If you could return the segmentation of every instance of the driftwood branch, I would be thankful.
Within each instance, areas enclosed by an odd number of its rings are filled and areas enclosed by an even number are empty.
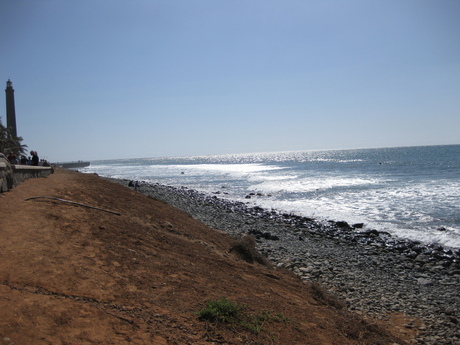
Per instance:
[[[34,199],[42,199],[42,198],[46,199],[50,199],[59,201],[76,205],[82,206],[88,208],[94,209],[106,212],[120,216],[121,214],[119,213],[104,209],[87,205],[84,204],[71,201],[53,197],[44,196],[41,196],[37,197],[32,197],[24,200],[26,201]]]

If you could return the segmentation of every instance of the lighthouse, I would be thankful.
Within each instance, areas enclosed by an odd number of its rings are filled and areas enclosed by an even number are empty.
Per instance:
[[[6,95],[6,104],[7,126],[8,130],[9,128],[10,133],[13,137],[17,137],[16,117],[15,110],[14,94],[14,90],[12,86],[12,82],[8,79],[7,84],[5,91]]]

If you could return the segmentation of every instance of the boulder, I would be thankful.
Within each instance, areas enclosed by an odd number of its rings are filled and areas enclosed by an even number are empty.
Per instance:
[[[335,225],[340,228],[345,229],[349,229],[349,230],[353,228],[346,222],[344,221],[337,221],[339,222],[335,222]]]

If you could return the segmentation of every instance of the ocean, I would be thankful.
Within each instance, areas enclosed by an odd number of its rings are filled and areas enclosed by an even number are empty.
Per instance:
[[[201,156],[126,159],[95,161],[81,172],[96,173],[101,176],[128,179],[179,187],[186,187],[223,198],[279,211],[322,220],[346,221],[350,224],[364,223],[365,228],[388,232],[396,236],[420,241],[427,244],[434,243],[453,248],[460,248],[460,145],[336,150],[276,152]]]

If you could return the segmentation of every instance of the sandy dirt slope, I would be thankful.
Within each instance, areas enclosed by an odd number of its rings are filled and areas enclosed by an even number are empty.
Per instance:
[[[92,175],[59,169],[46,179],[30,179],[9,192],[0,195],[0,344],[276,344],[381,344],[404,343],[380,328],[357,318],[343,309],[337,309],[312,293],[313,289],[288,272],[257,264],[250,264],[229,252],[236,241],[222,233],[206,227],[183,212],[124,187]],[[236,303],[247,305],[245,314],[260,315],[266,310],[290,320],[265,320],[258,335],[241,325],[215,324],[197,320],[197,313],[208,301],[224,297]],[[120,215],[49,199],[26,199],[39,196],[56,197],[116,212]],[[392,327],[391,332],[401,337],[400,328]]]

